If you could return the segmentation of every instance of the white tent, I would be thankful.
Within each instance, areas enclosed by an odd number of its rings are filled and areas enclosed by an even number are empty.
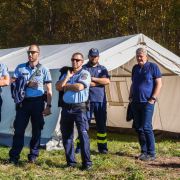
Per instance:
[[[41,142],[44,143],[48,142],[51,137],[59,133],[59,127],[60,109],[57,107],[58,95],[54,87],[55,82],[58,80],[59,75],[59,69],[64,66],[71,66],[71,62],[70,60],[73,53],[80,52],[84,55],[85,63],[87,62],[87,55],[90,48],[97,47],[100,52],[100,56],[99,63],[107,67],[111,77],[111,83],[106,89],[108,102],[107,113],[108,111],[107,120],[107,126],[126,128],[130,128],[132,124],[131,122],[127,123],[125,120],[126,110],[128,103],[128,97],[131,80],[131,71],[133,66],[136,62],[135,57],[135,52],[138,47],[143,46],[148,49],[149,61],[156,62],[160,68],[163,76],[163,87],[159,96],[156,106],[153,121],[154,130],[155,129],[173,132],[180,132],[180,123],[178,122],[180,115],[180,111],[178,111],[180,101],[179,100],[179,94],[180,80],[178,76],[180,73],[180,58],[142,34],[95,41],[80,43],[57,45],[40,46],[41,54],[39,58],[40,63],[46,66],[50,69],[53,81],[52,85],[53,87],[52,111],[52,115],[45,118],[45,124],[44,129],[42,132],[42,138]],[[13,123],[15,116],[15,106],[10,93],[10,87],[3,87],[2,97],[4,102],[2,108],[2,121],[0,124],[0,142],[11,146],[13,131]],[[18,64],[27,62],[28,61],[26,52],[29,47],[20,47],[22,48],[2,49],[0,51],[0,62],[6,64],[9,70],[11,76]],[[25,144],[28,144],[29,137],[31,137],[31,127],[29,124],[25,134]]]

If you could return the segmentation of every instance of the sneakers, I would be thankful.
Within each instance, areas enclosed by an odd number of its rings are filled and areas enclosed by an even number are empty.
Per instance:
[[[156,159],[156,157],[143,154],[139,155],[141,156],[137,156],[134,158],[140,160],[145,161],[152,161]]]
[[[152,161],[156,159],[156,157],[152,156],[147,156],[141,159],[143,161]]]
[[[84,167],[83,165],[83,169],[87,171],[93,171],[92,165],[88,164],[87,163]]]
[[[135,157],[135,159],[141,160],[147,156],[147,155],[142,153],[141,155]]]

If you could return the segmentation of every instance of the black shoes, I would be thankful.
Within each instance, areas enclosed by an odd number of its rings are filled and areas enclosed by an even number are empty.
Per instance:
[[[36,159],[32,159],[28,161],[30,162],[28,163],[32,164],[36,164]]]
[[[147,155],[142,153],[141,155],[135,157],[135,159],[141,160],[147,156]]]
[[[76,164],[72,165],[68,164],[67,165],[63,167],[66,169],[71,168],[75,168],[76,166]]]
[[[152,161],[156,159],[156,157],[152,156],[147,156],[142,159],[140,160],[145,161]]]
[[[108,154],[108,151],[100,151],[99,154]]]
[[[9,160],[9,164],[18,164],[18,161],[16,160]]]
[[[88,165],[83,166],[83,170],[90,171],[92,171],[93,170],[92,165],[86,164]],[[75,168],[76,166],[76,164],[72,165],[69,164],[67,165],[63,168],[68,169]]]
[[[92,165],[88,164],[87,163],[84,167],[83,165],[83,169],[87,171],[93,171]]]

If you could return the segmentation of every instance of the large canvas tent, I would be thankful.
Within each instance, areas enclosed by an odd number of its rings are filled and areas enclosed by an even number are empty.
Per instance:
[[[41,142],[45,143],[49,141],[51,137],[55,136],[60,133],[59,128],[60,110],[57,106],[58,96],[54,86],[59,76],[59,69],[64,66],[71,66],[71,62],[70,60],[73,53],[80,52],[84,55],[85,63],[87,62],[87,55],[90,48],[97,47],[100,52],[100,57],[99,62],[107,68],[111,77],[111,81],[110,85],[106,86],[107,98],[108,101],[107,106],[107,126],[123,128],[131,128],[133,122],[126,122],[126,113],[128,102],[128,97],[131,81],[131,71],[134,64],[136,64],[135,54],[136,48],[144,46],[148,52],[148,60],[157,63],[163,75],[163,86],[157,101],[153,118],[153,125],[154,129],[172,132],[180,133],[180,125],[179,121],[180,113],[178,109],[180,104],[180,79],[178,75],[180,74],[180,58],[142,34],[138,34],[134,35],[108,39],[88,42],[69,44],[40,46],[41,54],[39,58],[40,63],[46,66],[50,69],[53,81],[52,85],[53,89],[52,110],[52,115],[45,118],[45,125],[42,134],[42,138]],[[11,146],[12,140],[12,136],[14,131],[13,127],[13,123],[15,116],[15,106],[10,93],[10,87],[3,87],[2,97],[4,101],[2,108],[2,121],[0,124],[0,142]],[[22,48],[2,49],[0,51],[0,62],[6,64],[9,70],[11,77],[18,64],[27,62],[28,61],[26,52],[29,47],[20,47]],[[31,126],[29,124],[25,134],[25,144],[28,145],[29,138],[31,137]]]

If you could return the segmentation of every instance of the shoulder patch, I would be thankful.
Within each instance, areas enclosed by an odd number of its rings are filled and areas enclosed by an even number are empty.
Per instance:
[[[87,79],[88,75],[87,73],[82,73],[80,79],[85,80]]]

